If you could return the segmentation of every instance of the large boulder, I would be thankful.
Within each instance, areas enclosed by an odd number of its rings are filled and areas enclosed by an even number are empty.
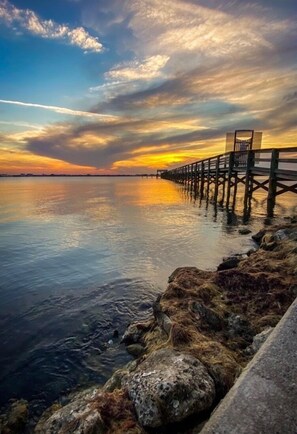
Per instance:
[[[81,393],[75,394],[71,397],[71,402],[65,406],[51,413],[50,409],[42,416],[35,429],[35,434],[119,434],[127,433],[132,434],[139,434],[144,432],[136,420],[135,411],[126,391],[116,389],[110,393],[102,390],[93,388]]]
[[[35,429],[35,434],[63,434],[67,432],[75,434],[102,434],[106,432],[100,413],[93,404],[93,400],[98,398],[98,389],[93,388],[76,395],[72,402],[71,402],[57,411],[54,412],[47,420],[41,419]]]
[[[141,425],[147,427],[158,427],[165,424],[180,421],[190,415],[201,412],[211,407],[215,396],[215,387],[214,382],[204,365],[197,359],[192,356],[168,348],[158,350],[153,353],[143,362],[138,366],[136,370],[125,378],[122,385],[127,389],[130,398],[134,404],[138,419]]]

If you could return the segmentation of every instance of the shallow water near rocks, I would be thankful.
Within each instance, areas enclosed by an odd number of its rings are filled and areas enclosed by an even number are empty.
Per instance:
[[[130,321],[150,316],[152,302],[166,287],[168,276],[179,266],[194,266],[208,270],[215,269],[224,256],[249,250],[253,245],[249,235],[240,235],[238,230],[243,227],[239,200],[238,214],[230,214],[206,201],[193,201],[181,186],[165,180],[140,178],[83,178],[79,177],[45,178],[0,178],[0,257],[1,261],[0,278],[0,406],[4,405],[12,398],[24,398],[30,401],[32,411],[38,413],[49,404],[74,389],[95,383],[102,384],[115,369],[131,359],[114,335],[116,329],[121,336]],[[247,227],[254,232],[264,225],[265,214],[265,197],[260,195],[253,200],[253,213]],[[283,195],[276,208],[276,219],[297,213],[296,195]]]

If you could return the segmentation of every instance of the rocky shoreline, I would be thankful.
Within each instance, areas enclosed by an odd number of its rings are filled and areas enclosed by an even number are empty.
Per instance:
[[[96,387],[74,394],[66,405],[55,404],[44,413],[35,428],[36,434],[81,433],[87,434],[146,433],[198,433],[215,407],[232,386],[244,367],[248,363],[291,304],[297,295],[297,219],[293,218],[281,225],[268,227],[252,237],[258,246],[243,255],[236,255],[225,259],[216,271],[203,271],[193,267],[178,268],[170,275],[167,290],[154,302],[152,318],[146,321],[130,324],[122,339],[128,351],[136,359],[123,368],[116,371],[103,387]],[[0,420],[0,431],[4,434],[24,432],[28,410],[24,401],[14,404],[9,412]]]

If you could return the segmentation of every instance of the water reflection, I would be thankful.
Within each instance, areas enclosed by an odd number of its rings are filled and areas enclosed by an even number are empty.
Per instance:
[[[219,209],[225,209],[227,214],[235,214],[242,222],[247,223],[250,217],[263,217],[267,215],[267,193],[264,189],[259,189],[253,192],[253,194],[248,197],[246,205],[244,202],[245,190],[244,183],[239,183],[236,189],[236,194],[231,194],[230,203],[228,207],[224,204],[224,189],[218,191],[217,199],[215,201],[215,188],[211,185],[206,194],[202,197],[189,185],[181,186],[185,199],[199,204],[199,206],[204,205],[207,210],[209,203],[213,205],[215,218]],[[289,191],[277,196],[274,210],[274,214],[276,218],[283,215],[294,215],[297,211],[297,194]],[[293,182],[286,182],[287,185],[293,185]],[[234,224],[231,220],[229,224]]]

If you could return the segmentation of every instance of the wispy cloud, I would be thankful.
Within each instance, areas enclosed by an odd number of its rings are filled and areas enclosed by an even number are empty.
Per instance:
[[[135,60],[130,62],[126,62],[113,68],[106,74],[106,78],[116,80],[122,80],[126,81],[135,80],[144,80],[158,78],[161,74],[161,70],[166,64],[169,59],[169,56],[163,55],[156,55],[145,58],[143,61]]]
[[[64,114],[74,116],[84,117],[91,118],[95,118],[103,120],[113,120],[117,118],[111,115],[95,113],[86,111],[76,110],[71,109],[63,107],[55,106],[24,102],[21,101],[7,100],[0,99],[0,103],[13,105],[43,109],[52,111],[56,113]]]
[[[59,24],[51,20],[45,20],[39,17],[34,11],[27,9],[19,9],[6,0],[0,0],[0,18],[9,26],[15,26],[32,34],[49,39],[60,39],[65,41],[72,45],[76,46],[82,49],[86,52],[100,52],[103,48],[97,37],[92,36],[82,27],[72,28],[64,24]]]
[[[106,84],[90,89],[108,97],[122,96],[146,89],[159,79],[173,79],[203,66],[212,68],[214,63],[220,71],[220,64],[233,64],[233,69],[248,67],[250,63],[260,62],[263,68],[263,60],[283,57],[287,51],[295,49],[294,40],[297,36],[297,22],[289,16],[283,16],[259,1],[245,4],[237,0],[225,2],[198,0],[132,0],[125,2],[110,0],[108,4],[98,5],[97,15],[93,8],[92,14],[86,15],[85,22],[98,31],[101,25],[100,14],[112,23],[117,21],[122,28],[123,39],[129,35],[126,45],[135,55],[134,61],[117,65],[105,74]],[[108,27],[105,22],[105,31],[114,32],[114,26]],[[255,77],[246,77],[249,81]],[[139,83],[143,77],[143,83]]]

